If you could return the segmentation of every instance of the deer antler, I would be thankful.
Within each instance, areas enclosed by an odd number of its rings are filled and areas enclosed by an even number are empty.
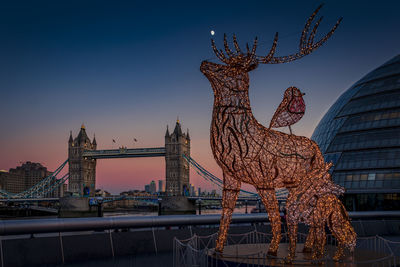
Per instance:
[[[211,39],[211,42],[213,50],[217,57],[223,62],[227,64],[228,64],[228,60],[227,59],[221,49],[221,51],[220,51],[217,49],[215,43],[213,39]]]
[[[224,32],[224,46],[226,53],[229,57],[232,57],[233,56],[233,52],[230,50],[227,40],[226,34]]]
[[[265,64],[269,62],[272,59],[276,49],[278,38],[278,32],[276,32],[274,39],[273,44],[270,50],[270,51],[267,56],[260,58],[259,61],[261,63],[265,63]]]
[[[258,61],[259,63],[270,64],[275,64],[284,63],[296,60],[305,56],[311,53],[322,45],[326,41],[330,38],[340,23],[342,18],[339,19],[331,30],[320,40],[314,44],[314,38],[318,27],[323,17],[318,20],[314,26],[309,36],[308,35],[310,26],[316,15],[323,5],[320,5],[312,14],[307,21],[301,35],[299,47],[299,52],[291,55],[278,57],[274,57],[273,55],[275,51],[278,34],[275,35],[274,42],[270,51],[268,55],[263,57],[259,56]]]
[[[211,44],[214,52],[217,57],[223,62],[229,65],[239,64],[243,67],[246,68],[252,64],[257,62],[257,57],[255,53],[257,46],[257,36],[255,39],[251,51],[247,43],[246,45],[247,53],[242,52],[239,46],[235,35],[233,35],[233,41],[235,48],[236,52],[232,51],[229,46],[227,39],[226,34],[224,34],[224,44],[225,54],[222,50],[218,50],[213,39],[211,39]]]
[[[237,53],[240,54],[242,53],[237,41],[235,33],[233,36],[233,40],[235,48]]]

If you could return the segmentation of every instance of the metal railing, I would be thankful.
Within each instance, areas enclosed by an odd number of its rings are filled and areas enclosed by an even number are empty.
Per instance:
[[[208,239],[195,239],[207,245],[196,246],[194,250],[186,248],[186,242],[179,241],[184,244],[173,243],[176,245],[170,248],[174,255],[175,264],[183,259],[178,259],[180,253],[199,259],[209,260],[208,256],[200,249],[213,247],[215,242],[217,227],[220,220],[220,215],[171,215],[169,216],[138,216],[91,218],[68,218],[17,220],[6,220],[0,221],[0,253],[3,253],[3,247],[7,243],[7,239],[17,239],[22,238],[22,242],[31,235],[47,233],[43,237],[58,237],[59,247],[62,255],[59,263],[65,263],[63,236],[85,235],[100,234],[94,231],[101,231],[105,241],[109,243],[112,257],[116,257],[114,245],[117,244],[113,237],[115,229],[127,230],[139,229],[152,232],[153,242],[146,240],[154,245],[154,250],[157,255],[157,231],[165,227],[184,227],[183,231],[193,236],[192,230],[197,228],[192,226],[205,226],[199,232],[213,232],[208,244]],[[392,266],[397,263],[400,255],[400,243],[373,236],[366,238],[362,237],[358,238],[358,245],[362,250],[371,248],[380,250],[384,249],[388,257],[379,262],[361,262],[366,266]],[[361,230],[365,233],[363,224],[367,222],[365,229],[370,229],[372,224],[374,229],[378,226],[392,228],[397,232],[390,233],[399,235],[398,228],[400,220],[377,220],[377,218],[392,216],[399,217],[400,211],[397,212],[375,212],[353,213],[354,218],[366,218],[370,219],[354,221],[353,225],[359,225]],[[258,214],[234,214],[232,218],[232,226],[243,226],[247,229],[263,229],[254,224],[264,223],[268,222],[268,216],[264,213]],[[228,244],[234,244],[238,242],[259,243],[268,243],[272,237],[269,233],[254,233],[249,235],[231,234],[228,240]],[[305,242],[305,235],[299,234],[298,243]],[[330,235],[327,242],[333,245],[337,242]],[[288,238],[284,234],[281,242],[286,243]],[[261,255],[260,259],[256,259],[256,262],[262,262],[265,255]],[[1,266],[5,266],[2,257],[1,257]],[[162,239],[167,238],[162,233]],[[75,258],[68,257],[67,261]],[[165,229],[163,233],[171,231]],[[201,264],[197,266],[210,266]],[[171,233],[171,245],[173,236]],[[34,235],[40,238],[42,235]],[[72,234],[63,234],[68,232]]]
[[[27,220],[0,220],[0,236],[5,235],[33,234],[38,233],[70,232],[79,231],[115,229],[132,228],[144,228],[161,227],[180,226],[203,225],[219,225],[221,215],[216,214],[214,215],[178,215],[156,216],[132,216],[110,217],[72,218],[31,219]],[[400,218],[400,211],[376,211],[374,212],[349,212],[349,216],[353,219],[367,219]],[[267,213],[258,213],[256,214],[233,214],[231,224],[261,223],[269,222]],[[354,223],[360,223],[355,220]]]
[[[201,225],[218,225],[220,220],[220,215],[169,215],[167,216],[127,216],[115,217],[71,218],[38,219],[22,220],[6,220],[0,221],[0,236],[7,235],[18,235],[27,234],[46,233],[69,232],[79,231],[98,230],[136,228],[144,228],[163,227],[178,226]],[[259,223],[268,221],[266,214],[234,214],[232,217],[232,224],[251,223]]]

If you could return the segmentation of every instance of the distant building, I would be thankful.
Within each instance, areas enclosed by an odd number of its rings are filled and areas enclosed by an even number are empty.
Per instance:
[[[125,191],[120,193],[120,195],[131,196],[150,196],[150,193],[149,193],[145,191],[135,190],[131,190],[129,191]]]
[[[148,193],[150,193],[150,185],[148,184],[146,185],[145,186],[145,190],[144,191]]]
[[[25,186],[25,181],[24,177],[20,175],[15,173],[11,173],[7,171],[3,171],[1,172],[0,173],[0,182],[1,190],[3,190],[10,193],[19,193],[23,191],[25,191],[26,187]]]
[[[165,192],[165,184],[164,180],[160,180],[158,181],[159,183],[159,188],[158,190],[161,194],[161,192]]]
[[[4,184],[6,176],[7,178],[8,171],[4,170],[0,170],[0,190],[5,190],[5,186]]]
[[[198,196],[201,196],[201,188],[199,186],[198,191]]]
[[[48,171],[47,168],[38,163],[28,161],[19,166],[15,168],[11,168],[8,172],[4,170],[0,172],[0,185],[1,189],[7,192],[16,194],[24,191],[29,189],[41,181],[45,178],[52,174],[52,172]],[[51,192],[50,192],[45,195],[47,197],[59,197],[64,195],[66,184],[56,188]],[[54,176],[51,182],[49,182],[50,185],[55,183],[58,181]]]
[[[191,184],[190,185],[190,196],[196,196],[196,192],[197,193],[195,189],[195,186]]]
[[[209,193],[208,194],[207,190],[203,190],[205,191],[201,191],[201,196],[207,196]]]
[[[107,197],[112,196],[110,195],[112,194],[107,191],[102,189],[96,189],[95,197],[96,196],[103,197]]]
[[[152,181],[151,181],[149,185],[149,189],[151,194],[155,194],[157,192],[156,188],[156,184],[154,180]]]
[[[27,189],[33,186],[51,174],[51,172],[47,171],[47,168],[38,163],[28,161],[19,166],[17,166],[14,170],[13,168],[9,170],[9,173],[19,175],[22,179],[23,186],[26,190]]]

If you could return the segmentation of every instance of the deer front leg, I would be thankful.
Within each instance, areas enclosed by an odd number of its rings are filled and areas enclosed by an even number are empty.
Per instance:
[[[233,210],[234,210],[239,193],[240,189],[240,182],[238,182],[232,178],[228,178],[225,174],[224,176],[224,184],[222,200],[222,211],[219,229],[218,236],[216,243],[216,251],[222,253],[223,251],[227,236],[228,231],[232,216]]]
[[[325,225],[318,225],[315,232],[315,240],[312,258],[315,260],[317,260],[323,257],[324,255],[326,240]]]
[[[269,219],[271,224],[272,232],[273,237],[270,244],[267,255],[277,256],[277,252],[281,238],[281,221],[279,212],[279,208],[277,198],[276,200],[275,190],[267,189],[258,189],[258,192],[262,200],[268,214]]]

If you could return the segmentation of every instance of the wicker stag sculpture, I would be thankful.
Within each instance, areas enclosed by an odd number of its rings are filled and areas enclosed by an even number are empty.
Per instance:
[[[322,45],[334,33],[340,22],[341,18],[327,35],[315,43],[314,38],[321,19],[317,21],[310,32],[310,26],[321,6],[314,11],[307,21],[301,36],[299,52],[288,56],[274,57],[278,39],[278,33],[276,33],[271,49],[266,56],[256,56],[257,38],[256,37],[251,50],[247,44],[247,51],[243,52],[238,45],[237,38],[233,36],[234,51],[230,49],[225,34],[224,39],[225,53],[217,48],[212,39],[212,47],[216,55],[224,64],[218,64],[206,61],[202,62],[200,69],[210,82],[214,93],[214,103],[212,116],[210,140],[213,154],[218,164],[222,169],[224,181],[223,188],[222,213],[216,247],[217,252],[223,251],[232,214],[243,182],[253,185],[257,190],[266,208],[272,227],[273,237],[268,251],[268,255],[276,255],[281,237],[281,225],[277,199],[275,193],[275,188],[295,188],[307,177],[317,177],[320,172],[324,171],[326,166],[318,145],[308,138],[284,133],[263,126],[253,117],[249,99],[249,77],[248,72],[257,68],[258,64],[276,64],[290,62],[301,58],[311,53]]]

